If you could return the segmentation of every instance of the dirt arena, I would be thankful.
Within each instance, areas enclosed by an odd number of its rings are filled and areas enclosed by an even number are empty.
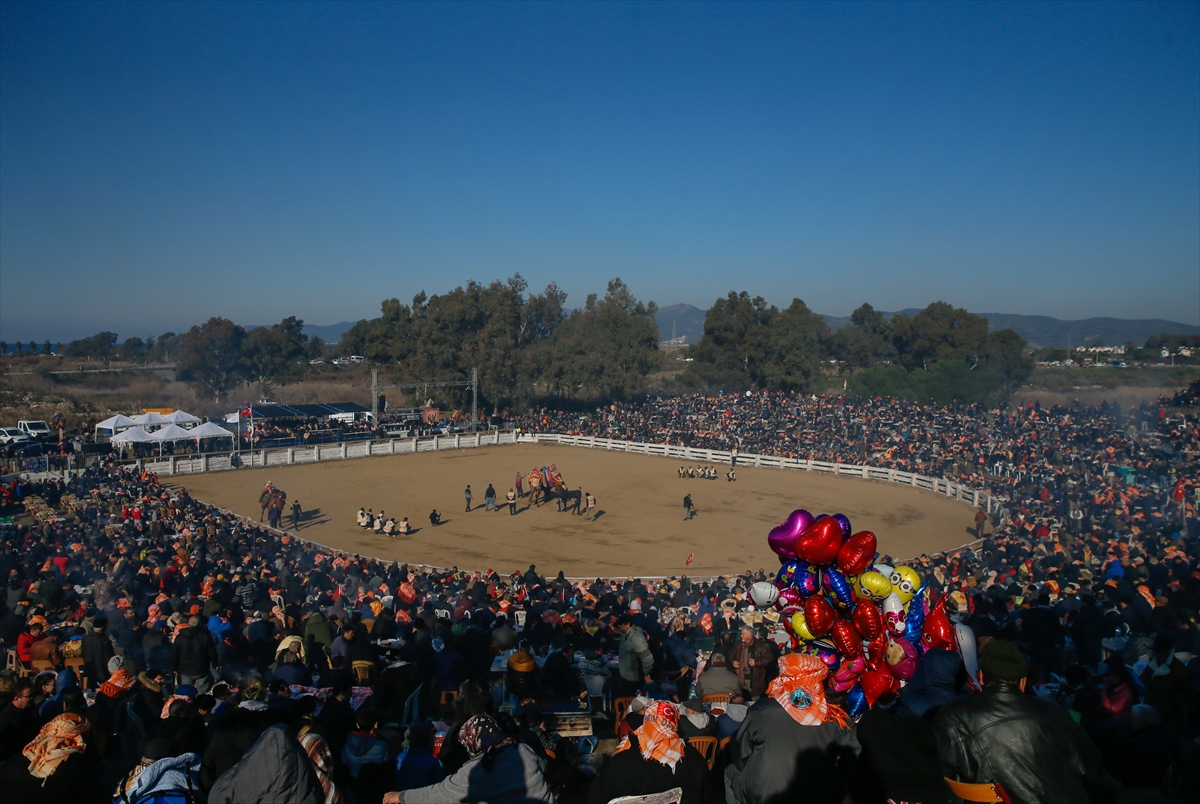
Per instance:
[[[869,529],[878,534],[881,551],[900,558],[953,547],[971,540],[974,508],[936,494],[888,483],[798,471],[739,467],[735,484],[724,481],[725,466],[720,467],[721,480],[679,479],[677,460],[553,445],[513,445],[359,459],[181,477],[174,480],[197,498],[257,519],[259,493],[268,480],[288,493],[288,505],[299,499],[306,513],[297,535],[330,547],[389,560],[508,573],[535,563],[543,574],[564,571],[568,577],[689,574],[697,576],[776,566],[766,543],[766,534],[795,508],[848,515],[855,531]],[[595,494],[600,512],[595,522],[557,511],[554,503],[531,509],[527,497],[512,517],[505,506],[498,512],[484,512],[484,492],[490,481],[502,502],[518,471],[555,463],[568,486]],[[408,537],[389,538],[360,530],[354,520],[360,506],[408,518],[415,531]],[[684,522],[683,496],[690,492],[699,514]],[[463,489],[471,484],[476,510],[465,513]],[[433,507],[441,511],[444,525],[431,528],[428,516]],[[684,563],[691,552],[696,557],[690,570]]]

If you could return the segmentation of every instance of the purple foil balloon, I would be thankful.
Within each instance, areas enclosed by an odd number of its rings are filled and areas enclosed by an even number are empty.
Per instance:
[[[850,537],[852,532],[851,528],[851,524],[849,520],[845,515],[839,513],[832,516],[841,526],[843,534],[843,542]]]
[[[811,513],[804,509],[796,509],[789,516],[785,522],[772,529],[768,536],[768,542],[770,549],[782,558],[790,559],[795,558],[794,543],[797,537],[812,524],[813,520]]]

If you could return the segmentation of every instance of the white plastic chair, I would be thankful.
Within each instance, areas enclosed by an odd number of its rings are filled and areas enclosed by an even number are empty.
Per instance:
[[[601,711],[607,711],[611,709],[611,701],[610,694],[606,689],[606,685],[607,679],[602,676],[590,675],[585,675],[583,679],[587,692],[588,697],[589,709],[593,698],[601,698]]]
[[[628,796],[616,798],[609,801],[608,804],[680,804],[682,797],[682,788],[678,787],[661,793],[633,796]]]

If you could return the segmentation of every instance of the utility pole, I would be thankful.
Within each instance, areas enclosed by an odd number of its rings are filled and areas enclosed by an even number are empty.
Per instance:
[[[472,372],[472,431],[477,431],[478,423],[477,406],[478,384],[478,372],[477,367],[473,367]]]

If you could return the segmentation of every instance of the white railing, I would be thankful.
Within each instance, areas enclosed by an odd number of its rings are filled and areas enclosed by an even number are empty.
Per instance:
[[[738,453],[736,466],[793,469],[892,482],[934,492],[985,510],[990,513],[1000,508],[1000,502],[988,493],[944,479],[886,468]],[[528,443],[547,442],[579,447],[676,458],[684,460],[728,465],[734,456],[729,451],[691,448],[666,444],[655,444],[585,436],[540,433],[522,436],[519,440]]]
[[[450,449],[458,449],[517,443],[513,431],[489,431],[377,441],[357,441],[241,452],[237,454],[241,466],[279,466],[377,456],[396,455]],[[149,471],[164,476],[222,471],[233,468],[230,454],[178,456],[141,461],[140,466]]]

